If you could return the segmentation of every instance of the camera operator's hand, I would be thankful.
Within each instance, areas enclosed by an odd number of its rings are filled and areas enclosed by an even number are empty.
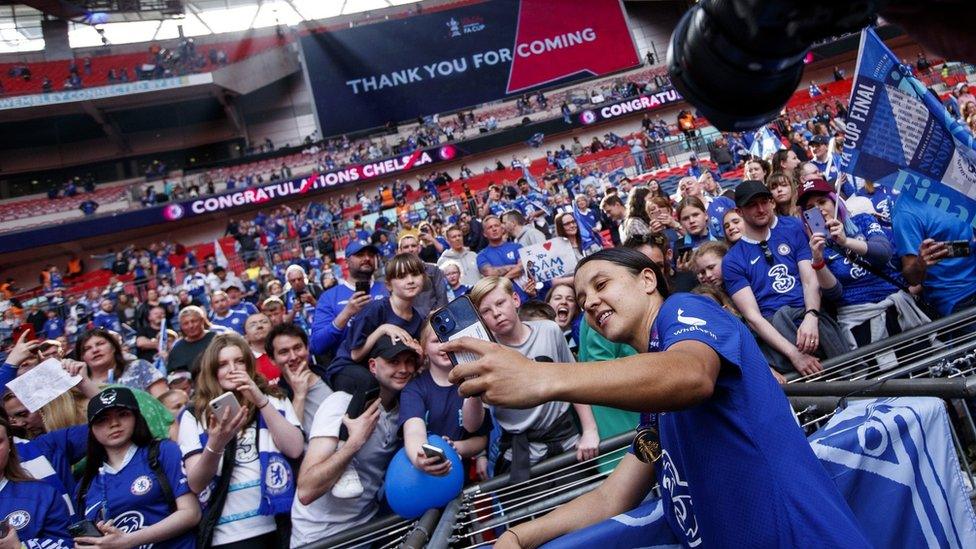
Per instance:
[[[844,230],[843,222],[835,218],[827,221],[826,224],[827,228],[832,239],[840,245],[845,246],[847,242],[847,236]]]
[[[346,428],[348,433],[346,444],[357,450],[361,448],[371,436],[377,424],[380,417],[380,399],[376,399],[355,419],[350,418],[347,414],[343,416],[341,421]]]

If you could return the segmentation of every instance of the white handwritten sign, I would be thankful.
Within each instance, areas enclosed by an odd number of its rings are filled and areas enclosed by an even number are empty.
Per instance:
[[[49,358],[22,375],[9,382],[7,386],[29,412],[33,413],[76,385],[81,381],[81,376],[71,376],[62,368],[60,360]]]
[[[526,275],[533,277],[538,282],[545,282],[557,278],[574,274],[577,264],[576,255],[569,241],[561,237],[557,237],[539,244],[524,247],[519,250],[520,260]]]

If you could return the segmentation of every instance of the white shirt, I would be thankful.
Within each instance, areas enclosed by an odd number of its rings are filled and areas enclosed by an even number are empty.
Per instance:
[[[258,510],[261,503],[261,472],[257,440],[258,432],[256,420],[243,429],[238,436],[236,451],[236,464],[231,475],[228,495],[214,531],[212,545],[220,545],[257,537],[276,530],[276,524],[273,516],[259,515]],[[184,457],[201,452],[200,435],[206,430],[191,413],[185,413],[180,416],[179,437],[179,444]],[[271,404],[279,411],[284,411],[284,417],[289,423],[300,427],[300,423],[289,400],[269,397]],[[260,448],[267,449],[270,442],[261,440]],[[222,461],[218,466],[218,475],[222,467]]]
[[[302,504],[296,496],[294,500],[291,513],[292,528],[291,547],[297,547],[338,533],[369,521],[378,511],[378,495],[382,488],[387,467],[394,453],[399,447],[397,432],[398,406],[389,411],[380,406],[380,419],[370,437],[349,463],[348,467],[355,467],[363,488],[363,494],[356,498],[342,499],[333,497],[330,490],[308,505]],[[338,437],[341,421],[353,396],[348,393],[338,391],[327,397],[317,409],[309,434],[309,440],[320,437]]]

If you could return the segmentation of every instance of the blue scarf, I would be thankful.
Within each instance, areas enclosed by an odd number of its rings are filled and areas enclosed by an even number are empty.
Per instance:
[[[266,516],[286,513],[290,512],[295,493],[295,476],[291,466],[286,458],[276,448],[265,421],[259,412],[257,416],[257,422],[258,432],[256,436],[256,442],[259,453],[261,476],[261,503],[259,509],[261,515]],[[206,509],[211,496],[219,481],[221,475],[217,473],[208,485],[198,496],[202,508]],[[199,436],[201,447],[205,447],[208,439],[207,431],[203,431]],[[283,415],[283,411],[277,410]]]

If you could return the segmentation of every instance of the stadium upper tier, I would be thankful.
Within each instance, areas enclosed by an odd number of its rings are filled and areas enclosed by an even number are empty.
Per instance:
[[[187,50],[177,41],[170,47],[163,47],[158,44],[147,45],[145,52],[102,55],[87,53],[70,60],[0,63],[0,82],[5,95],[26,95],[44,93],[43,85],[46,79],[51,83],[53,92],[63,90],[66,81],[71,75],[73,65],[81,81],[81,88],[88,88],[107,85],[122,81],[123,69],[128,82],[150,77],[156,66],[170,70],[169,76],[211,71],[224,65],[237,62],[270,48],[281,45],[286,39],[271,35],[259,37],[249,37],[232,41],[197,44],[192,47],[192,59],[187,58]],[[26,78],[23,73],[25,68],[30,70]],[[109,76],[114,72],[114,79]]]

